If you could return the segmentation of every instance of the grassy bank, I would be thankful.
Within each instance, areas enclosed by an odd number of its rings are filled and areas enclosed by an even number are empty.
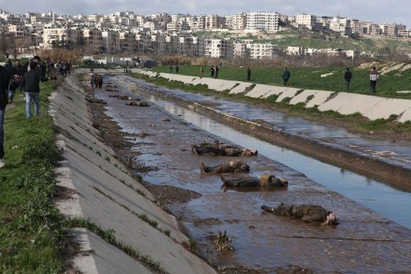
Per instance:
[[[275,103],[277,96],[271,96],[264,100],[246,97],[241,94],[229,94],[228,91],[224,92],[218,92],[208,89],[205,85],[199,86],[189,85],[176,81],[169,81],[161,77],[152,78],[139,75],[135,76],[144,78],[147,81],[160,85],[195,92],[261,106],[283,112],[292,115],[302,117],[307,120],[326,123],[343,127],[354,133],[367,134],[371,134],[375,137],[391,140],[411,140],[411,122],[401,123],[396,120],[396,116],[389,117],[388,119],[379,119],[372,121],[358,114],[344,115],[331,111],[321,112],[314,108],[305,108],[305,104],[290,105],[286,102]],[[339,85],[344,86],[340,89],[345,89],[345,83],[341,76],[345,68],[335,67],[330,67],[326,68],[291,68],[292,78],[290,86],[305,89],[311,89],[339,91],[331,88],[338,81]],[[390,72],[380,78],[377,84],[377,94],[374,96],[382,96],[390,98],[396,98],[411,99],[411,95],[407,94],[397,94],[396,91],[401,90],[411,90],[411,69],[401,71],[397,69]],[[281,78],[282,69],[278,68],[265,68],[260,67],[252,68],[254,73],[258,75],[258,79],[252,76],[252,82],[264,84],[282,85]],[[354,77],[361,77],[366,79],[356,84],[352,83],[353,88],[350,92],[361,94],[370,94],[369,90],[368,69],[362,68],[356,68],[354,71]],[[239,81],[245,81],[246,73],[246,68],[226,67],[220,70],[219,79],[223,79]],[[185,65],[180,67],[179,74],[186,75],[195,76],[199,75],[200,66]],[[339,70],[339,80],[333,81],[331,77],[336,77],[335,74],[325,77],[321,77],[321,75]],[[168,66],[156,67],[155,71],[160,72],[168,72]],[[204,77],[210,77],[208,69],[204,67]],[[354,89],[359,84],[363,89],[358,91]],[[396,77],[395,81],[387,79],[391,75]],[[311,83],[306,85],[303,83]]]
[[[312,89],[341,92],[346,90],[344,77],[345,67],[290,67],[291,76],[289,84],[292,87],[304,89]],[[387,73],[381,74],[377,83],[377,91],[376,96],[411,99],[411,94],[396,94],[397,91],[411,90],[411,69],[402,70],[401,68],[395,69]],[[282,77],[283,68],[275,67],[270,68],[264,67],[252,67],[251,82],[258,84],[266,84],[283,86]],[[353,79],[351,80],[349,92],[361,94],[370,94],[369,81],[369,67],[354,67],[349,69],[353,72]],[[226,67],[222,66],[219,71],[218,78],[221,79],[239,81],[246,81],[246,67]],[[179,74],[194,76],[199,76],[200,66],[186,65],[179,65]],[[160,66],[155,69],[158,72],[169,72],[169,68],[167,64],[164,66]],[[211,77],[209,67],[204,67],[204,77]],[[387,69],[388,65],[379,65],[377,70]]]
[[[56,194],[54,171],[59,156],[54,144],[55,136],[55,128],[52,119],[47,115],[48,97],[55,88],[57,83],[52,80],[41,85],[40,100],[41,98],[40,116],[30,119],[25,119],[25,103],[21,94],[16,94],[14,105],[7,105],[5,123],[5,159],[6,167],[0,170],[0,273],[63,273],[67,268],[62,250],[67,249],[68,241],[64,218],[55,207],[53,201]]]

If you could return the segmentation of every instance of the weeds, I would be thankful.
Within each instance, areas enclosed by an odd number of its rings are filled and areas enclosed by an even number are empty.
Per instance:
[[[8,109],[5,122],[5,152],[6,167],[1,171],[0,184],[0,273],[62,273],[71,266],[66,265],[62,250],[69,244],[70,237],[64,224],[64,218],[55,207],[53,200],[56,193],[54,171],[59,159],[57,149],[54,144],[54,139],[56,130],[52,119],[43,112],[37,117],[30,119],[25,118],[24,108],[25,104],[23,100],[15,100],[14,107]],[[40,96],[41,104],[40,110],[46,109],[47,99],[53,89],[52,82],[42,83]]]

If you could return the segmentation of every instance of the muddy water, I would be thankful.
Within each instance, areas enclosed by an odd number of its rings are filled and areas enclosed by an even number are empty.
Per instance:
[[[158,170],[144,173],[144,179],[153,184],[167,184],[199,192],[202,196],[183,205],[172,205],[172,210],[204,251],[204,256],[216,263],[248,265],[253,268],[287,267],[292,264],[326,273],[336,271],[356,273],[402,271],[411,267],[408,256],[411,249],[411,242],[403,240],[411,238],[411,232],[386,219],[397,218],[405,223],[410,220],[408,213],[394,207],[394,202],[404,201],[398,206],[402,209],[409,208],[410,195],[377,182],[331,166],[279,147],[264,142],[231,129],[208,118],[171,103],[149,92],[155,88],[138,80],[120,78],[111,80],[121,87],[121,92],[132,95],[137,94],[155,104],[148,108],[124,107],[124,102],[111,97],[104,91],[95,95],[107,101],[106,112],[128,133],[138,133],[143,130],[152,134],[144,138],[130,137],[139,153],[137,161],[147,166],[159,167]],[[199,157],[188,150],[190,144],[208,140],[217,136],[246,147],[259,149],[260,156],[246,160],[255,175],[270,172],[288,178],[291,183],[287,190],[237,189],[222,189],[220,177],[200,175],[198,168]],[[317,226],[262,213],[259,207],[263,204],[274,205],[279,202],[292,203],[318,203],[338,213],[342,220],[337,229]],[[234,252],[219,254],[211,247],[214,234],[226,230],[233,239]],[[220,108],[237,105],[242,111],[241,116],[250,112],[257,116],[257,109],[209,98],[187,94],[191,100],[213,101]],[[311,126],[298,119],[299,123],[293,124],[293,117],[283,117],[284,125],[296,131],[298,127],[309,131]],[[391,208],[392,212],[381,213],[385,218],[359,204],[377,205],[382,211]],[[221,157],[203,156],[200,160],[210,165],[221,163]],[[277,113],[260,110],[260,117],[279,119]],[[135,81],[139,83],[139,90],[126,81]],[[384,205],[381,199],[393,199]],[[168,112],[172,114],[170,121],[166,122]],[[356,138],[347,134],[345,138]],[[356,199],[359,203],[350,201]]]
[[[249,136],[190,110],[180,107],[155,95],[140,91],[135,92],[141,97],[145,98],[157,104],[173,115],[177,115],[189,122],[209,132],[243,146],[258,149],[261,154],[292,168],[304,174],[309,178],[379,213],[389,219],[411,229],[411,211],[403,209],[411,208],[411,193],[397,189],[381,181],[377,181],[305,156],[301,154],[267,143],[253,137]],[[249,120],[260,119],[274,123],[280,128],[293,132],[321,138],[331,138],[342,143],[350,143],[363,149],[372,149],[376,151],[390,151],[396,153],[391,157],[396,161],[405,164],[409,164],[411,155],[411,147],[409,143],[382,141],[377,141],[373,139],[367,139],[348,133],[345,129],[308,122],[298,117],[289,117],[277,112],[271,112],[239,103],[217,100],[222,102],[216,107],[223,111]],[[169,93],[184,97],[189,100],[202,102],[211,100],[210,98],[193,94],[188,94],[182,91],[165,89]],[[139,80],[128,80],[147,87],[152,85]]]

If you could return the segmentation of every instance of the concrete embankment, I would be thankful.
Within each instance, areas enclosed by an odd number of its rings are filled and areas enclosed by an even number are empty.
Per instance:
[[[50,110],[60,131],[57,142],[64,158],[56,172],[58,176],[59,186],[69,199],[56,203],[65,216],[82,218],[91,222],[113,235],[118,244],[114,246],[87,229],[74,229],[73,233],[83,249],[73,263],[84,273],[157,273],[151,265],[156,264],[168,273],[216,273],[214,269],[181,245],[189,239],[180,231],[177,219],[160,208],[149,191],[135,180],[117,158],[114,151],[101,140],[99,131],[93,125],[82,84],[73,76],[65,78],[64,83],[51,98]],[[255,199],[256,193],[214,191],[202,196],[213,197],[211,207],[217,207],[221,225],[231,227],[230,233],[246,230],[247,239],[236,238],[244,241],[248,239],[257,250],[264,250],[269,259],[262,261],[271,266],[296,265],[319,269],[329,273],[337,271],[347,273],[374,272],[383,273],[403,272],[409,270],[410,231],[345,198],[316,184],[294,171],[287,171],[293,184],[287,191],[275,193],[278,200],[292,203],[297,196],[299,202],[315,201],[320,202],[337,213],[341,221],[337,229],[318,228],[299,225],[294,222],[281,221],[274,216],[260,215],[259,204]],[[178,120],[161,123],[152,119],[156,110],[154,106],[140,113],[134,108],[132,116],[118,114],[124,121],[129,120],[137,121],[141,129],[148,130],[156,122],[156,133],[152,137],[152,142],[146,144],[146,157],[158,158],[164,151],[170,151],[170,155],[182,155],[178,161],[174,158],[161,158],[162,166],[157,176],[165,176],[165,182],[178,173],[178,177],[188,185],[198,181],[196,157],[182,148],[194,138],[204,140],[204,135]],[[275,165],[275,169],[284,169],[277,163],[273,164],[262,156],[250,163],[256,171],[266,170],[264,164]],[[103,90],[99,91],[108,102],[108,107],[124,108],[124,102],[110,96]],[[218,184],[211,176],[201,180],[202,187],[218,189]],[[240,203],[232,207],[232,200],[238,195],[243,201],[246,194],[252,203]],[[257,194],[268,201],[272,201],[274,193],[266,192]],[[240,125],[244,121],[228,116],[222,116],[229,120]],[[203,223],[204,233],[210,234],[210,224]],[[126,249],[135,251],[140,259],[130,256]],[[169,132],[179,132],[172,143]],[[253,253],[245,249],[246,257],[252,257]],[[248,127],[258,126],[249,121]],[[257,269],[260,262],[255,259]],[[219,81],[217,87],[225,84]],[[241,86],[234,83],[233,88]],[[258,258],[261,254],[254,254]]]
[[[320,139],[302,135],[297,135],[268,126],[243,119],[195,102],[185,101],[181,98],[168,95],[168,100],[172,100],[197,112],[205,114],[222,123],[227,124],[241,131],[271,143],[279,145],[343,168],[351,170],[375,179],[387,182],[394,186],[404,190],[411,190],[411,171],[410,167],[383,157],[376,157],[370,153],[360,153],[349,146],[330,142]],[[223,80],[210,78],[203,78],[167,73],[160,73],[159,76],[172,81],[180,81],[184,83],[193,85],[202,84],[218,91],[228,91],[232,94],[241,94],[255,98],[265,99],[272,95],[278,96],[276,102],[280,102],[288,98],[290,104],[304,103],[307,108],[317,106],[320,111],[330,110],[344,114],[360,113],[372,120],[386,118],[392,115],[398,115],[398,120],[404,122],[410,119],[411,100],[385,98],[348,93],[336,93],[325,91],[306,90],[299,92],[297,88],[282,87],[258,84],[251,88],[252,83]],[[154,77],[159,74],[151,71],[137,70],[135,72]]]
[[[247,82],[195,77],[168,73],[158,73],[151,71],[137,69],[132,71],[154,77],[158,75],[170,81],[180,81],[187,84],[198,85],[206,85],[210,89],[218,91],[229,91],[230,94],[242,94],[248,97],[265,99],[271,96],[277,96],[276,102],[280,102],[289,98],[289,104],[293,105],[304,103],[306,108],[311,108],[316,107],[320,111],[333,111],[345,115],[358,113],[371,120],[386,119],[393,115],[397,116],[397,120],[403,123],[411,120],[411,100],[386,98],[369,95],[356,94],[347,92],[334,92],[318,90],[304,90],[297,88],[258,84]]]
[[[64,158],[57,170],[58,187],[67,195],[67,199],[58,201],[57,206],[65,215],[71,218],[81,218],[93,223],[105,231],[113,231],[113,236],[118,244],[113,246],[92,232],[85,229],[74,229],[73,233],[81,246],[81,255],[74,260],[74,264],[83,273],[159,273],[155,268],[160,267],[166,273],[215,273],[214,269],[198,257],[184,248],[182,244],[189,240],[180,230],[176,218],[166,212],[157,205],[152,195],[130,175],[124,166],[117,158],[113,150],[104,144],[99,136],[99,131],[92,125],[92,115],[88,110],[85,98],[85,92],[80,83],[75,80],[75,76],[65,78],[64,82],[51,97],[50,111],[60,132],[57,143]],[[124,247],[128,250],[133,250],[139,259],[126,254]]]

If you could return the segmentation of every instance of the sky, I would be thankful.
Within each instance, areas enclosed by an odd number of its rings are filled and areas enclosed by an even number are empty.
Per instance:
[[[304,13],[320,16],[338,16],[372,22],[377,24],[388,23],[404,24],[411,30],[411,3],[406,0],[345,0],[341,1],[325,0],[257,0],[253,1],[247,0],[62,0],[36,0],[32,1],[22,0],[0,0],[0,10],[6,11],[16,14],[23,14],[27,12],[38,12],[42,13],[51,11],[63,15],[71,15],[108,14],[120,11],[132,11],[140,15],[148,15],[158,13],[204,15],[212,14],[225,15],[232,15],[241,12],[277,12],[286,15],[296,15]]]

